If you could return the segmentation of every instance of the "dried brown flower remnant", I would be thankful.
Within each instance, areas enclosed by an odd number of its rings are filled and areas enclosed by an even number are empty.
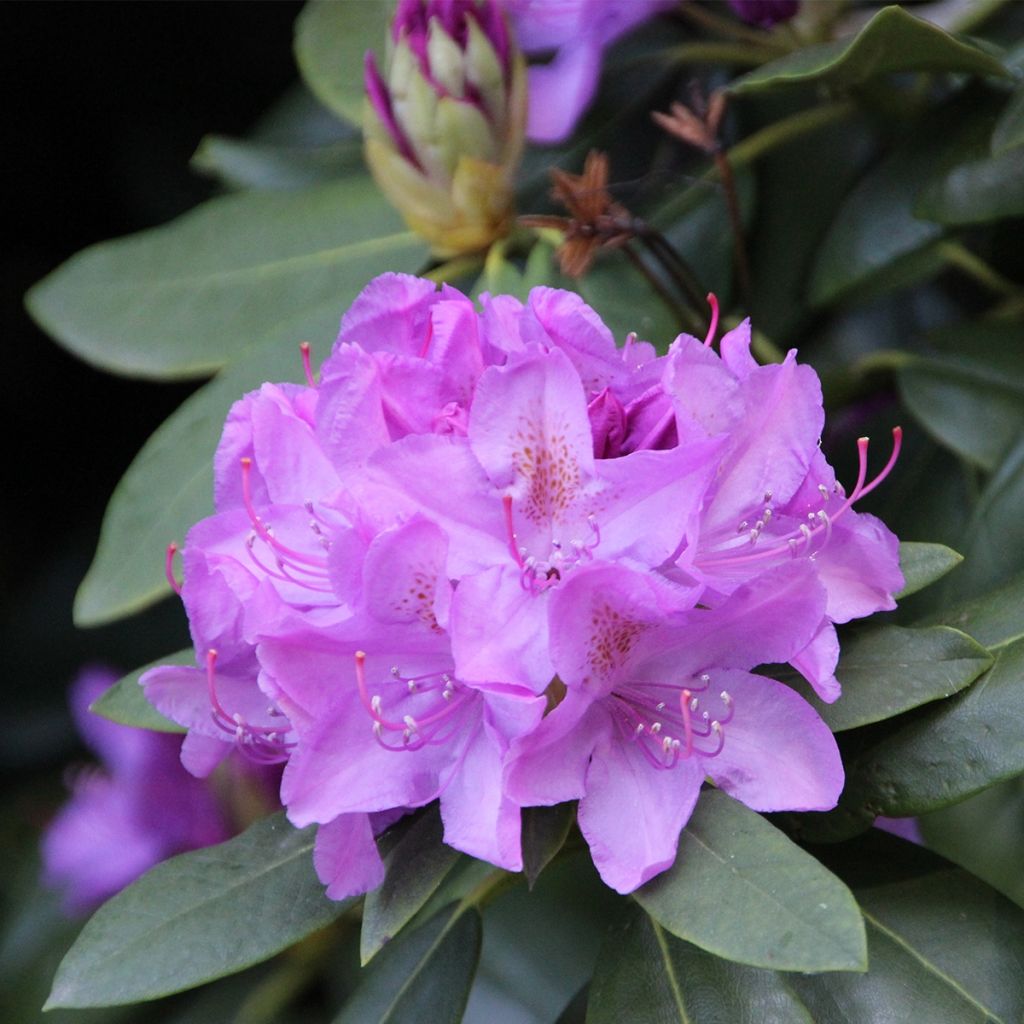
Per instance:
[[[558,168],[552,169],[552,197],[568,210],[570,217],[563,217],[539,215],[520,217],[520,224],[536,227],[553,227],[563,231],[566,237],[556,253],[562,272],[574,278],[582,277],[591,266],[598,250],[602,248],[618,248],[624,246],[635,234],[633,219],[625,207],[614,201],[608,189],[609,167],[607,154],[593,150],[587,155],[582,173],[577,175]]]
[[[702,116],[678,102],[671,104],[670,113],[652,112],[652,118],[664,130],[709,155],[715,155],[720,149],[719,128],[726,104],[726,95],[724,91],[713,92]]]
[[[678,102],[671,104],[670,113],[652,112],[652,119],[668,133],[701,151],[713,159],[723,187],[734,240],[735,265],[741,289],[747,306],[751,303],[751,278],[734,175],[726,152],[720,141],[719,130],[726,105],[727,95],[722,89],[712,93],[706,104],[701,95],[695,93],[691,109]]]

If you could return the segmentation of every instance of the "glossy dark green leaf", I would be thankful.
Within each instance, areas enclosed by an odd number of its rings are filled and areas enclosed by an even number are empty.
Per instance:
[[[191,647],[164,657],[131,672],[120,679],[90,706],[91,711],[119,724],[163,732],[184,733],[185,729],[163,715],[149,703],[139,682],[140,676],[149,669],[162,665],[195,665],[195,655]]]
[[[1021,172],[1022,153],[1012,149],[993,155],[959,164],[925,186],[914,206],[914,215],[946,225],[962,225],[988,222],[1024,214],[1024,176]]]
[[[541,873],[562,848],[575,820],[575,806],[572,802],[547,807],[543,806],[522,808],[522,846],[524,871],[531,889]]]
[[[274,324],[281,344],[297,344],[310,308],[333,302],[338,316],[373,275],[388,270],[415,270],[422,261],[426,248],[404,227],[368,175],[353,175],[343,181],[289,192],[248,192],[212,200],[163,227],[90,247],[69,260],[32,289],[26,299],[30,311],[42,327],[76,355],[106,370],[140,377],[177,378],[206,376],[243,353]]]
[[[955,803],[994,784],[1024,772],[1024,641],[1018,640],[997,650],[992,667],[969,689],[948,700],[932,705],[907,724],[855,758],[847,767],[847,785],[840,806],[852,810],[858,808],[895,817],[909,816]]]
[[[315,147],[288,146],[218,135],[208,135],[202,139],[190,162],[194,169],[215,179],[230,189],[245,189],[290,190],[307,187],[344,176],[362,165],[362,142],[357,138]]]
[[[364,54],[369,50],[382,56],[385,49],[388,23],[394,6],[382,0],[314,0],[306,5],[296,21],[294,47],[297,63],[306,83],[319,100],[334,112],[357,126],[361,124],[364,94],[363,75]]]
[[[364,902],[360,947],[360,955],[364,965],[398,934],[433,894],[461,856],[458,851],[443,842],[443,826],[438,807],[433,805],[421,814],[402,835],[385,857],[386,876],[382,885],[368,894]]]
[[[637,890],[633,897],[659,924],[673,934],[723,958],[757,966],[796,971],[862,970],[866,967],[863,924],[852,895],[842,883],[762,817],[717,790],[702,793],[695,812],[681,834],[676,864]]]
[[[590,988],[586,1024],[620,1024],[627,1021],[642,1021],[646,1024],[814,1024],[814,1020],[787,984],[786,976],[773,971],[744,966],[713,956],[673,936],[639,908],[634,908],[607,933]]]
[[[927,21],[916,17],[900,6],[892,5],[881,10],[852,38],[811,46],[802,47],[743,76],[730,86],[731,91],[739,93],[812,81],[819,81],[841,86],[860,84],[881,74],[912,71],[958,72],[1005,77],[1008,73],[1002,63],[987,51],[954,37]]]
[[[997,156],[1024,144],[1024,86],[1018,86],[1000,115],[992,135],[991,144],[992,155]]]
[[[1002,586],[971,600],[947,607],[929,617],[928,622],[950,625],[969,634],[993,652],[1024,637],[1024,575],[1020,575]]]
[[[834,733],[887,719],[921,705],[953,695],[977,679],[992,663],[992,656],[970,636],[946,626],[907,628],[885,625],[865,632],[844,643],[836,675],[843,688],[843,696],[833,704],[824,704],[812,695],[807,696]]]
[[[951,869],[909,881],[856,892],[867,922],[870,971],[863,975],[837,974],[815,977],[788,976],[789,985],[803,998],[815,1022],[927,1021],[931,1024],[1009,1024],[1020,1020],[1024,1011],[1024,913],[996,892],[964,872]]]
[[[865,174],[842,203],[822,243],[809,287],[810,302],[820,306],[880,280],[885,287],[892,287],[906,263],[920,258],[943,233],[942,225],[916,218],[912,211],[914,201],[924,185],[942,175],[949,167],[986,152],[993,113],[991,106],[972,96],[935,110],[920,119],[891,151]]]
[[[1024,779],[1018,777],[989,788],[968,799],[916,819],[925,842],[929,847],[991,885],[1018,905],[1024,908],[1024,874],[1021,870],[1021,851],[1024,847]]]
[[[328,900],[314,872],[311,855],[315,829],[296,830],[279,814],[255,823],[245,833],[225,843],[180,855],[160,864],[109,901],[91,918],[59,968],[47,1007],[81,1007],[115,1005],[151,999],[199,985],[264,960],[339,917],[348,904]]]
[[[192,395],[150,437],[116,487],[106,510],[96,555],[76,595],[74,614],[78,626],[96,626],[138,611],[170,593],[164,570],[164,552],[169,541],[183,542],[188,529],[200,519],[213,513],[213,456],[227,414],[232,404],[264,381],[300,380],[302,372],[296,338],[311,340],[316,360],[329,352],[341,310],[333,299],[307,310],[300,328],[293,334],[271,328],[246,355]]]
[[[479,957],[482,939],[481,919],[476,909],[444,909],[417,930],[405,932],[387,947],[366,971],[360,984],[333,1024],[447,1024],[457,1024],[462,1018]]]
[[[1024,372],[1024,361],[1018,353],[1008,351],[1005,359],[953,358],[913,359],[896,371],[902,401],[914,416],[937,441],[963,457],[987,470],[993,470],[1003,454],[1024,429],[1024,381],[1017,375]],[[965,343],[969,343],[970,331],[968,327],[965,332]]]
[[[966,599],[982,594],[1005,582],[1024,569],[1024,516],[1020,513],[1024,506],[1024,432],[1007,453],[977,499],[967,530],[963,550],[965,562],[958,576],[956,594]]]
[[[904,588],[894,597],[901,599],[916,593],[943,577],[958,566],[963,560],[963,556],[947,546],[941,544],[901,541],[899,551],[900,567],[905,579]]]

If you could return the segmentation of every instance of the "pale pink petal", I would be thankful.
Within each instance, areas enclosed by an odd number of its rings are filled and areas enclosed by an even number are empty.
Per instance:
[[[387,273],[375,278],[365,287],[344,315],[341,322],[338,343],[355,342],[369,352],[380,349],[416,356],[425,344],[430,307],[437,298],[436,285],[431,281],[405,274]],[[324,369],[328,373],[334,373],[329,359]]]
[[[343,814],[318,828],[314,848],[313,861],[319,880],[327,886],[326,895],[331,899],[340,900],[369,891],[380,885],[384,877],[384,866],[377,849],[368,814]]]
[[[830,620],[826,618],[822,623],[818,632],[806,647],[790,659],[792,666],[797,669],[812,686],[819,698],[829,704],[841,697],[841,687],[835,676],[835,671],[839,655],[839,644],[835,629]]]
[[[724,727],[724,745],[717,757],[700,759],[703,768],[720,788],[757,811],[802,810],[828,810],[836,805],[844,783],[842,762],[832,733],[809,704],[794,691],[776,681],[737,670],[713,670],[710,683],[716,693],[722,689],[729,693],[734,711],[732,719]]]
[[[680,761],[672,768],[656,768],[644,754],[640,745],[618,734],[595,750],[586,778],[586,794],[579,802],[578,819],[581,830],[589,845],[595,865],[605,883],[620,893],[629,893],[672,864],[675,859],[680,831],[689,818],[698,797],[703,777],[702,765],[696,760]]]

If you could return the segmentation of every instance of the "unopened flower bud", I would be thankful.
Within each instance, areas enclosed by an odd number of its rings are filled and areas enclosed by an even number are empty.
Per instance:
[[[391,29],[383,74],[372,52],[366,55],[364,132],[366,159],[377,182],[413,230],[425,237],[439,257],[480,250],[508,231],[512,219],[513,178],[522,150],[526,110],[525,65],[510,36],[497,0],[400,0]]]

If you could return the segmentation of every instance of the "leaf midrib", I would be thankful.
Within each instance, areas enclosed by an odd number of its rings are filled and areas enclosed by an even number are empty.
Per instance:
[[[861,906],[861,911],[866,921],[906,952],[929,973],[944,983],[968,1003],[999,1024],[1008,1024],[1005,1018],[1001,1017],[982,1003],[940,968],[921,953],[897,932],[883,924],[880,920]]]

